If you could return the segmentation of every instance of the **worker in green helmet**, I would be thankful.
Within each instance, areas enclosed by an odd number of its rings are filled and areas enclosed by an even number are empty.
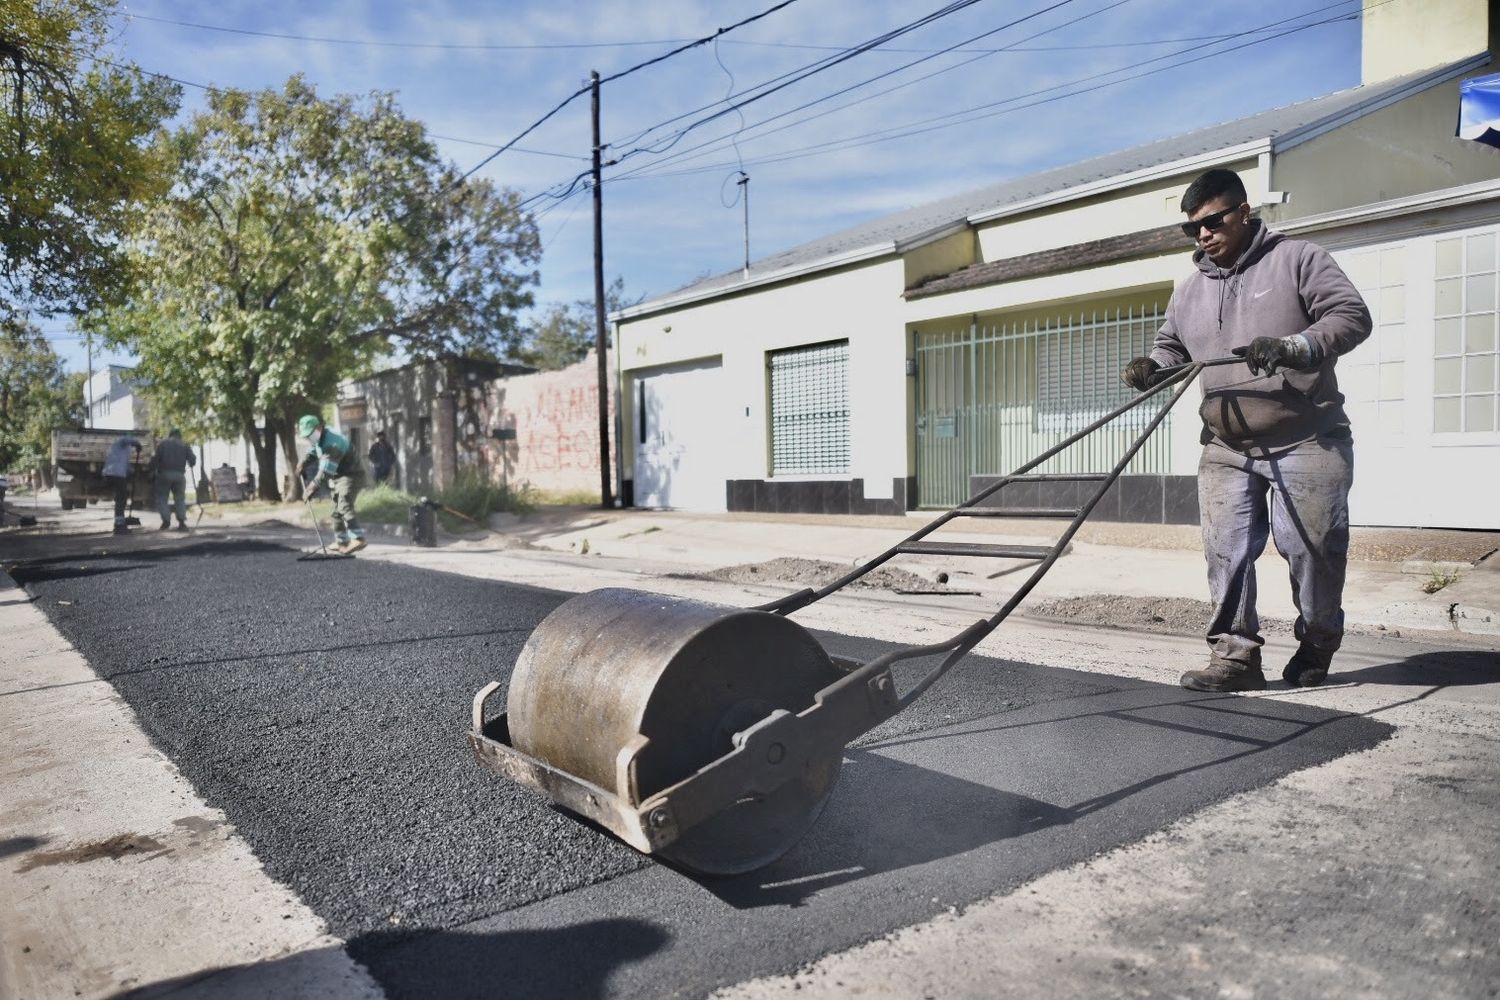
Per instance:
[[[363,484],[362,471],[358,458],[353,454],[349,440],[326,427],[318,416],[309,414],[300,418],[297,427],[298,436],[307,442],[307,460],[316,463],[316,474],[306,486],[305,495],[311,497],[321,485],[327,484],[334,503],[332,516],[335,528],[336,551],[349,555],[366,547],[363,530],[358,526],[355,511],[355,500]]]

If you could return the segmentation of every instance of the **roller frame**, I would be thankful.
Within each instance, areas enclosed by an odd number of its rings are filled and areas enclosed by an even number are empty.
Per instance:
[[[511,745],[506,712],[486,718],[486,702],[505,685],[498,680],[483,687],[473,699],[470,742],[477,759],[486,766],[604,828],[639,851],[653,855],[671,846],[683,832],[750,796],[766,794],[784,784],[807,762],[826,758],[911,704],[1009,615],[1059,557],[1098,502],[1205,366],[1245,363],[1237,356],[1162,369],[1151,388],[912,534],[905,542],[914,542],[1127,411],[1174,384],[1177,390],[1108,476],[1104,486],[1078,514],[1040,565],[995,615],[976,622],[943,643],[897,649],[863,665],[840,657],[830,657],[846,675],[818,691],[809,707],[795,714],[780,709],[734,736],[735,748],[677,783],[637,804],[525,753]],[[838,590],[898,554],[899,544],[823,589],[800,591],[757,609],[787,616]],[[895,662],[945,653],[945,660],[899,696],[890,669]],[[640,734],[619,751],[620,786],[635,793],[632,762],[650,740]]]

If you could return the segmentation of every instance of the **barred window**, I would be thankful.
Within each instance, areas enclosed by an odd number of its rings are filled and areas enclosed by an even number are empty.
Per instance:
[[[1028,331],[1036,344],[1037,383],[1036,430],[1044,432],[1075,433],[1135,396],[1135,392],[1123,384],[1119,373],[1130,359],[1149,354],[1156,333],[1164,320],[1164,311],[1158,308],[1142,310],[1107,310],[1078,315],[1059,316]]]
[[[849,416],[847,372],[848,340],[769,353],[771,412],[771,475],[845,474],[849,469]]]

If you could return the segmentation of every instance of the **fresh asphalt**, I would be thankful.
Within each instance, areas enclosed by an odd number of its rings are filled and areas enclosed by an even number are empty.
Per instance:
[[[700,996],[721,985],[778,972],[996,893],[1156,831],[1205,805],[1378,742],[1392,731],[1383,723],[1284,701],[1196,695],[1163,685],[978,657],[967,659],[912,708],[851,747],[835,797],[811,834],[772,868],[733,880],[695,880],[643,857],[476,765],[465,742],[471,696],[490,679],[505,679],[531,628],[569,595],[367,560],[301,562],[285,547],[244,542],[53,558],[13,570],[57,628],[130,703],[147,732],[212,805],[222,808],[273,877],[291,886],[392,997]],[[889,647],[857,637],[824,635],[830,651],[864,660]]]

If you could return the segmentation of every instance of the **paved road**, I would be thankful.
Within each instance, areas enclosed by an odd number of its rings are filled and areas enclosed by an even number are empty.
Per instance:
[[[699,882],[646,859],[477,767],[464,745],[469,698],[487,680],[504,678],[531,628],[567,594],[368,560],[304,563],[275,545],[240,542],[68,556],[15,570],[46,615],[130,704],[150,736],[211,804],[222,809],[274,878],[293,888],[391,996],[695,996],[734,982],[782,971],[977,900],[1146,835],[1213,802],[1382,741],[1392,732],[1386,723],[1294,702],[1200,696],[1148,681],[973,657],[909,711],[853,746],[833,802],[811,835],[772,869],[739,879]],[[832,651],[865,659],[886,647],[869,639],[827,635]]]

